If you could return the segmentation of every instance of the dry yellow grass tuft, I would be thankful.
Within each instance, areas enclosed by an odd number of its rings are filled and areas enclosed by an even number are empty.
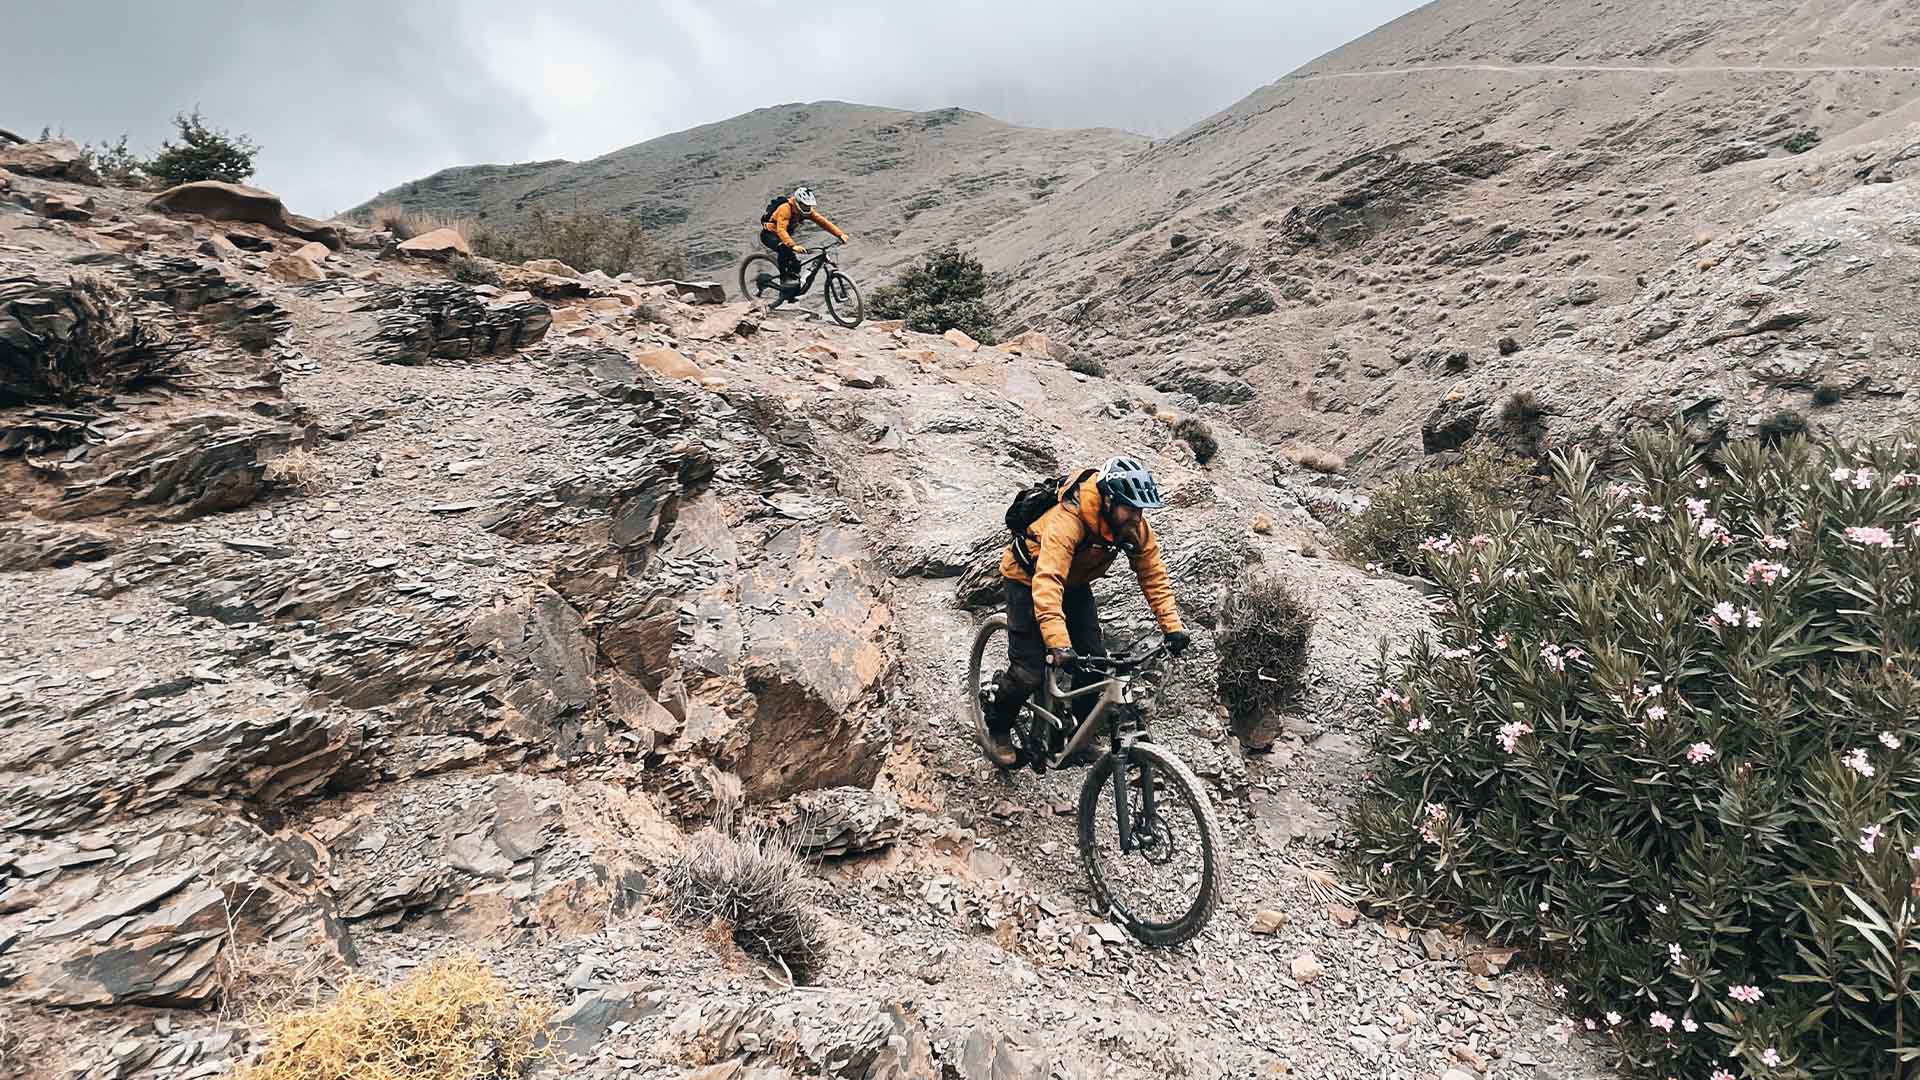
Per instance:
[[[507,1080],[525,1075],[544,1053],[534,1048],[546,1031],[547,1005],[518,995],[475,957],[444,958],[422,968],[396,987],[381,987],[363,978],[348,979],[330,1005],[270,1019],[268,1048],[257,1061],[232,1073],[232,1080]]]
[[[1302,468],[1315,472],[1326,474],[1335,474],[1343,472],[1347,465],[1344,457],[1335,453],[1312,446],[1294,444],[1285,448],[1283,452],[1286,457]]]
[[[444,228],[453,230],[469,243],[473,242],[478,226],[474,220],[461,217],[451,217],[426,211],[409,210],[394,204],[383,204],[368,210],[369,225],[372,229],[390,231],[397,239],[405,240]]]
[[[295,447],[266,462],[263,475],[268,484],[292,488],[310,493],[321,491],[327,486],[329,472],[318,456],[303,447]]]

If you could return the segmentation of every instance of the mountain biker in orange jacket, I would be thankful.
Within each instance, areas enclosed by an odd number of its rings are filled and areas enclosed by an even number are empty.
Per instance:
[[[808,250],[793,239],[790,229],[798,226],[801,220],[810,220],[843,242],[850,242],[850,236],[817,211],[817,199],[811,188],[802,185],[765,220],[760,238],[763,245],[777,254],[779,273],[783,279],[794,280],[800,276],[801,262],[797,254]]]
[[[1189,646],[1157,540],[1142,511],[1164,505],[1151,473],[1133,457],[1116,456],[1098,470],[1083,470],[1061,487],[1059,501],[1010,544],[1001,563],[1008,620],[1009,668],[1001,675],[978,735],[987,758],[1002,769],[1017,765],[1017,754],[1008,737],[1024,703],[1041,686],[1046,666],[1074,667],[1081,655],[1105,655],[1092,581],[1105,575],[1119,554],[1125,552],[1174,657]],[[1083,713],[1092,706],[1090,698],[1082,703]]]

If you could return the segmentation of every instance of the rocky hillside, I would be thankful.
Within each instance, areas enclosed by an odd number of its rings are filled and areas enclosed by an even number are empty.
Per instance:
[[[757,223],[770,195],[805,182],[819,189],[826,214],[859,238],[861,269],[874,276],[939,242],[974,237],[1007,218],[1068,191],[1148,145],[1146,139],[1117,131],[1048,131],[1015,127],[960,108],[921,113],[834,102],[768,108],[627,147],[589,161],[455,168],[394,188],[369,201],[471,216],[493,223],[523,214],[534,205],[562,211],[578,207],[636,216],[669,244],[683,246],[694,269],[712,272],[734,263],[757,238]]]
[[[1912,307],[1899,299],[1920,255],[1913,215],[1920,188],[1920,12],[1908,5],[1826,0],[1612,0],[1575,6],[1520,0],[1439,0],[1332,53],[997,231],[982,254],[1017,277],[1004,296],[1012,323],[1038,325],[1161,386],[1196,389],[1273,439],[1322,443],[1374,468],[1457,447],[1477,434],[1531,447],[1603,436],[1639,417],[1685,416],[1711,435],[1739,429],[1784,406],[1809,411],[1816,426],[1875,431],[1918,415],[1905,383],[1920,348]],[[1517,391],[1533,392],[1545,415],[1502,421],[1502,405]]]
[[[1370,918],[1333,868],[1338,815],[1355,784],[1376,639],[1398,640],[1421,616],[1413,590],[1319,559],[1321,528],[1274,478],[1292,467],[1229,428],[1204,468],[1170,429],[1195,399],[1068,371],[1040,339],[976,349],[884,325],[843,332],[802,311],[763,314],[693,291],[582,280],[498,266],[499,285],[467,286],[383,236],[288,218],[270,198],[205,192],[164,214],[139,195],[62,180],[61,155],[37,149],[0,176],[0,576],[9,601],[0,666],[0,1075],[165,1079],[216,1075],[260,1048],[260,1010],[313,1000],[348,971],[394,980],[439,954],[471,952],[550,1011],[557,1035],[544,1076],[1145,1080],[1150,1077],[1597,1075],[1534,972],[1507,968],[1512,952]],[[1148,460],[1172,496],[1156,518],[1197,644],[1155,727],[1205,781],[1222,819],[1231,871],[1222,909],[1202,938],[1175,951],[1144,949],[1090,908],[1068,816],[1079,774],[994,776],[970,743],[960,685],[1006,498],[1037,474],[1100,458],[1123,445]],[[802,987],[733,948],[724,928],[676,923],[664,877],[697,828],[739,815],[788,837],[810,858],[806,903],[825,918],[827,954]],[[1294,580],[1323,611],[1308,703],[1275,730],[1271,754],[1245,755],[1213,706],[1212,619],[1236,572],[1257,564]],[[1106,587],[1110,632],[1126,640],[1152,625],[1135,587]]]

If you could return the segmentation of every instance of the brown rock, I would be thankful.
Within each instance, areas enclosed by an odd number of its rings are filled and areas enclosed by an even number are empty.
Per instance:
[[[636,363],[666,378],[681,379],[697,382],[705,378],[705,371],[674,349],[662,347],[646,351],[633,357]]]
[[[22,144],[0,144],[0,168],[28,176],[86,182],[92,179],[82,148],[72,141],[62,139]]]
[[[980,343],[958,328],[954,328],[946,331],[943,337],[953,344],[969,352],[977,351],[981,347]]]
[[[1320,980],[1324,973],[1324,967],[1310,951],[1298,955],[1290,962],[1290,971],[1294,980],[1304,985],[1310,985]]]
[[[283,254],[276,257],[268,263],[267,272],[276,279],[291,283],[317,282],[325,280],[325,271],[308,259],[297,254]]]
[[[316,265],[325,261],[332,252],[325,245],[317,242],[310,242],[293,251],[293,255],[306,259]]]
[[[870,389],[883,388],[888,385],[884,377],[872,370],[850,366],[843,366],[838,370],[837,375],[842,385],[856,389]]]
[[[557,259],[543,258],[523,261],[520,265],[526,269],[537,273],[571,279],[579,279],[580,273],[569,265]]]
[[[1350,928],[1357,924],[1360,914],[1356,909],[1336,904],[1329,906],[1328,911],[1330,918],[1339,926],[1343,928]]]
[[[91,196],[79,198],[62,195],[48,195],[38,204],[38,210],[43,216],[56,220],[81,222],[90,221],[95,203]]]
[[[1272,535],[1275,530],[1275,523],[1270,516],[1262,514],[1255,516],[1251,523],[1252,531],[1260,535]]]
[[[880,320],[869,321],[865,324],[870,330],[881,333],[891,333],[904,330],[906,326],[905,321],[900,319]]]
[[[239,258],[241,254],[240,249],[223,235],[215,235],[200,243],[198,250],[203,253],[222,261],[228,261]]]
[[[410,256],[445,260],[455,255],[471,256],[472,252],[466,238],[452,228],[440,228],[426,233],[398,244],[398,250]]]
[[[1249,926],[1250,932],[1261,935],[1274,935],[1290,921],[1283,912],[1271,909],[1262,909],[1255,914]]]
[[[344,246],[337,228],[289,212],[277,196],[259,189],[216,181],[200,181],[171,187],[149,201],[148,208],[162,213],[199,215],[209,220],[250,222],[324,244],[333,251]]]

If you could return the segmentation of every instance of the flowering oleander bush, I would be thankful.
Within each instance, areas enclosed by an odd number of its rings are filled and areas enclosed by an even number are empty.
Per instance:
[[[1412,918],[1463,915],[1493,937],[1534,947],[1560,970],[1555,991],[1578,1027],[1608,1039],[1630,1071],[1659,1078],[1909,1076],[1920,1053],[1920,802],[1920,685],[1920,447],[1912,438],[1818,447],[1801,438],[1732,444],[1710,468],[1678,433],[1652,433],[1633,441],[1624,477],[1607,483],[1582,452],[1554,456],[1557,507],[1531,523],[1506,515],[1475,536],[1434,536],[1424,544],[1425,573],[1443,587],[1435,624],[1401,661],[1383,665],[1371,789],[1354,810],[1360,866],[1377,895]]]

